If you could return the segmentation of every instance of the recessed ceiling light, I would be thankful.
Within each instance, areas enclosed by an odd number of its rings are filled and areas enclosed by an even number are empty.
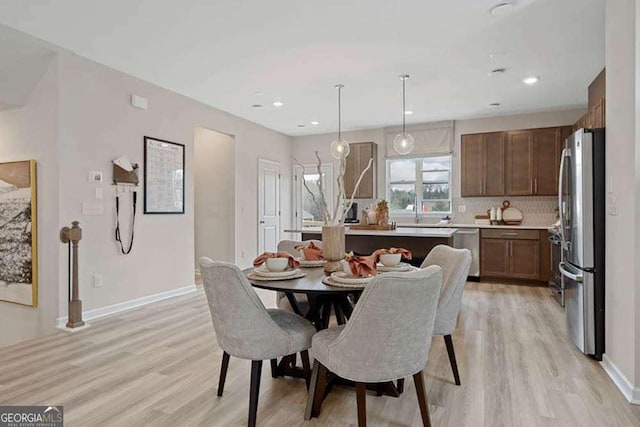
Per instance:
[[[502,74],[506,72],[506,69],[504,68],[497,68],[490,71],[489,76],[497,76]]]
[[[489,104],[490,107],[498,107],[502,104],[496,102],[494,103]]]
[[[534,76],[530,76],[523,79],[523,83],[527,85],[532,85],[536,84],[539,80],[539,77]]]
[[[305,124],[298,124],[297,127],[300,128],[304,128],[305,126]]]
[[[259,90],[253,93],[255,94],[253,95],[257,96],[261,96],[265,93],[264,92]]]
[[[261,104],[253,104],[252,107],[255,108],[263,108],[263,105]]]
[[[275,107],[282,107],[284,105],[283,102],[279,101],[275,101],[271,104]]]
[[[312,121],[311,124],[312,125],[316,126],[319,125],[319,121]]]
[[[411,110],[405,110],[404,114],[407,115],[412,115],[414,112]]]
[[[495,16],[496,15],[502,15],[508,13],[513,9],[513,5],[509,2],[502,2],[497,4],[490,9],[490,13]]]

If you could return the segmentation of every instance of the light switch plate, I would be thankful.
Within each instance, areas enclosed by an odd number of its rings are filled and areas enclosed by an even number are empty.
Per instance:
[[[461,213],[465,213],[466,211],[466,205],[458,205],[458,212]]]
[[[94,275],[93,278],[93,286],[94,288],[98,288],[102,287],[103,283],[103,279],[102,275]]]
[[[101,188],[96,188],[95,191],[95,198],[99,200],[102,199],[103,199],[103,189]]]
[[[607,198],[607,214],[610,216],[617,216],[618,212],[618,204],[617,197],[614,195],[609,195]]]
[[[89,182],[94,183],[102,183],[103,179],[103,175],[102,172],[98,171],[89,171],[88,178]]]

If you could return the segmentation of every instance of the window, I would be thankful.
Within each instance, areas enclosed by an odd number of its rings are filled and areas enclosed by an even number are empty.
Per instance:
[[[386,163],[387,167],[387,198],[389,202],[391,215],[399,216],[409,214],[414,215],[418,206],[418,214],[441,214],[451,213],[451,192],[450,188],[451,170],[451,156],[440,156],[411,159],[388,159]]]

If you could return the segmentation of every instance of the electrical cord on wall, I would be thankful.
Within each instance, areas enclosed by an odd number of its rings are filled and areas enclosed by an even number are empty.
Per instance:
[[[133,247],[135,227],[136,210],[137,202],[137,192],[133,190],[133,210],[131,232],[131,236],[129,244],[126,251],[121,238],[119,216],[119,202],[120,196],[116,194],[116,219],[115,240],[119,243],[121,252],[122,254],[127,255],[131,253]]]

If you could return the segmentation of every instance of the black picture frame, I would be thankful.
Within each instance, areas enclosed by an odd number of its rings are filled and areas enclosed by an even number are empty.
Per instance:
[[[185,214],[185,180],[186,176],[185,155],[185,145],[144,135],[144,214]]]

